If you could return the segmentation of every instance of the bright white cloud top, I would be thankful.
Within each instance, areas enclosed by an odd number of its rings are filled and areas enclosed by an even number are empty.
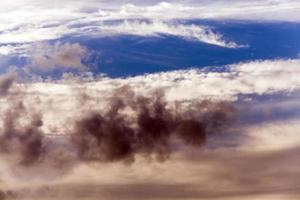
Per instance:
[[[24,43],[55,39],[68,35],[83,35],[91,33],[100,36],[114,34],[154,35],[161,34],[168,34],[191,39],[195,39],[207,43],[230,48],[239,47],[232,41],[224,41],[221,35],[212,31],[209,27],[191,26],[171,23],[174,19],[212,19],[261,20],[292,21],[296,22],[300,20],[299,12],[300,6],[300,2],[291,0],[287,1],[280,0],[274,1],[253,1],[249,2],[243,1],[217,1],[213,2],[205,1],[189,1],[188,3],[179,1],[159,2],[152,1],[121,2],[115,1],[108,3],[101,1],[89,1],[85,2],[68,0],[62,1],[42,1],[32,0],[30,3],[18,0],[14,0],[8,2],[2,3],[0,17],[0,43]],[[150,23],[131,21],[126,21],[117,25],[115,24],[107,23],[112,20],[128,20],[131,19],[149,19]],[[6,55],[7,51],[2,49],[6,47],[2,47],[1,53]]]

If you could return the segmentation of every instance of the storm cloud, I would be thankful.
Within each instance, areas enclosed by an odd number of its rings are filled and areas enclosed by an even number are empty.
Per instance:
[[[67,128],[63,134],[62,144],[49,136],[42,130],[44,113],[25,101],[23,97],[23,91],[18,90],[18,93],[6,93],[9,104],[2,114],[2,124],[0,137],[1,149],[1,154],[5,157],[13,158],[15,164],[24,167],[46,165],[63,169],[65,164],[68,168],[70,163],[91,162],[110,162],[117,161],[132,162],[137,155],[141,155],[161,161],[167,159],[172,152],[179,150],[181,145],[185,145],[199,147],[206,143],[208,137],[227,127],[233,122],[236,110],[229,102],[194,101],[182,106],[180,103],[169,104],[165,99],[163,90],[156,90],[148,96],[137,94],[129,87],[124,87],[114,90],[104,103],[107,109],[103,110],[91,107],[78,98],[82,105],[80,109],[87,107],[80,117],[68,121]]]

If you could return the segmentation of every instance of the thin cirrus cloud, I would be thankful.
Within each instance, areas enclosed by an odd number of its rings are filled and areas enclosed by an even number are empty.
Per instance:
[[[276,1],[253,1],[249,2],[241,1],[230,1],[230,4],[220,0],[213,3],[206,1],[170,1],[166,2],[152,1],[146,3],[143,1],[113,1],[108,4],[103,1],[76,1],[70,0],[60,1],[42,1],[32,0],[28,2],[16,0],[3,3],[0,18],[0,31],[1,55],[8,54],[4,45],[10,43],[27,43],[46,40],[57,39],[67,35],[82,35],[91,33],[95,34],[99,33],[99,36],[111,33],[118,34],[141,34],[140,29],[145,29],[145,33],[153,35],[160,34],[169,34],[190,39],[191,38],[207,43],[224,47],[233,48],[241,47],[233,42],[222,39],[221,33],[216,33],[207,27],[192,25],[184,25],[179,22],[175,23],[171,22],[177,19],[234,19],[257,20],[294,21],[299,21],[299,2],[291,0],[287,1],[278,0]],[[131,21],[135,19],[148,19],[150,23]],[[125,20],[124,22],[117,25],[113,23],[106,23],[115,20]],[[92,32],[97,29],[99,32]],[[287,11],[290,15],[286,15]]]
[[[37,28],[24,28],[20,27],[20,29],[0,34],[0,43],[24,43],[55,39],[68,35],[84,35],[100,37],[104,37],[123,34],[158,37],[163,34],[177,36],[182,38],[201,42],[226,48],[235,48],[246,47],[243,45],[239,45],[234,42],[224,40],[222,35],[213,31],[210,27],[206,26],[190,25],[159,21],[155,20],[155,21],[148,22],[137,20],[127,20],[119,23],[109,22],[101,23],[94,25],[88,25],[80,24],[80,28],[73,26],[77,24],[72,21],[72,24]],[[14,48],[10,45],[4,45],[0,47],[0,54],[5,55],[16,52],[18,48]]]
[[[21,55],[26,56],[28,52],[28,49],[30,49],[30,45],[26,44],[20,44],[18,45],[4,45],[0,46],[0,56],[5,56],[17,54]]]
[[[237,48],[244,47],[243,45],[239,45],[234,42],[229,41],[225,41],[220,34],[213,32],[209,27],[193,25],[188,25],[167,23],[159,21],[154,21],[149,23],[141,21],[126,21],[120,24],[112,25],[103,25],[98,28],[100,33],[109,34],[129,34],[143,36],[159,36],[163,34],[178,36],[183,38],[193,40],[227,48]]]

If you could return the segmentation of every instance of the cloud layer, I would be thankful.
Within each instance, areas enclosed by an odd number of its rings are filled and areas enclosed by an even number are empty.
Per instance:
[[[108,4],[103,1],[77,1],[67,0],[55,3],[48,1],[41,2],[33,0],[29,3],[24,3],[23,1],[15,0],[4,4],[0,16],[0,45],[1,43],[0,52],[4,56],[19,49],[5,45],[11,43],[24,43],[55,39],[68,35],[90,35],[107,36],[111,34],[130,34],[148,36],[146,35],[169,34],[190,39],[195,39],[207,43],[224,47],[233,48],[240,46],[231,41],[227,41],[223,39],[220,33],[216,33],[209,27],[182,24],[178,19],[213,19],[264,20],[287,21],[299,21],[298,10],[300,6],[298,1],[285,1],[280,0],[274,1],[252,1],[248,3],[244,1],[231,1],[229,4],[223,1],[217,1],[213,3],[206,1],[183,1],[171,1],[165,2],[151,1],[146,4],[141,1],[115,1]],[[135,20],[148,20],[149,23]]]
[[[300,174],[299,165],[300,141],[298,135],[300,116],[300,94],[300,59],[259,60],[216,68],[181,70],[123,78],[112,78],[85,73],[87,69],[83,61],[90,53],[82,45],[47,41],[68,36],[109,37],[119,35],[134,35],[146,37],[163,37],[169,35],[227,48],[239,48],[244,46],[228,40],[210,26],[192,25],[192,19],[287,21],[300,22],[299,2],[295,0],[250,1],[235,0],[225,1],[191,0],[149,1],[135,0],[131,1],[115,0],[109,2],[98,0],[77,1],[73,0],[30,0],[25,2],[21,0],[11,0],[0,5],[0,55],[24,54],[28,62],[25,68],[0,75],[0,200],[14,198],[41,199],[45,198],[68,199],[84,198],[91,199],[222,199],[226,200],[243,199],[255,200],[266,199],[300,199],[299,178]],[[45,79],[37,76],[58,72],[62,77],[58,80]],[[23,75],[29,75],[30,81]]]
[[[2,196],[32,198],[52,196],[59,198],[75,198],[73,194],[90,198],[104,196],[108,199],[122,198],[137,199],[151,198],[156,199],[176,198],[185,199],[191,198],[204,199],[238,199],[243,198],[256,199],[275,198],[295,199],[299,198],[298,177],[300,173],[298,167],[300,161],[298,157],[300,142],[297,136],[299,127],[299,70],[299,60],[269,60],[235,64],[217,72],[202,70],[176,71],[119,79],[102,77],[83,82],[79,76],[53,82],[15,83],[16,74],[10,74],[0,77],[1,99],[1,163],[0,167]],[[129,162],[133,155],[135,162]]]

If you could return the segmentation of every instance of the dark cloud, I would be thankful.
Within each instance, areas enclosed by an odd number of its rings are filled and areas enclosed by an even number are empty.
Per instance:
[[[66,129],[62,136],[51,137],[44,132],[44,115],[50,108],[44,111],[37,109],[38,105],[26,102],[22,95],[24,91],[20,89],[10,93],[9,88],[1,100],[7,100],[7,107],[1,116],[3,125],[0,130],[0,140],[1,160],[9,157],[8,161],[14,161],[12,170],[16,176],[21,177],[28,181],[35,178],[62,177],[76,169],[80,165],[90,166],[98,165],[93,169],[95,174],[105,174],[99,166],[123,166],[122,163],[131,164],[129,168],[136,165],[142,168],[153,163],[160,165],[164,161],[162,169],[158,168],[151,172],[154,178],[149,178],[136,168],[132,168],[141,179],[121,182],[113,178],[117,175],[110,171],[112,179],[111,184],[104,184],[101,179],[88,182],[81,182],[81,172],[75,174],[80,180],[78,185],[74,183],[51,185],[38,189],[28,186],[29,190],[0,191],[0,199],[17,197],[32,198],[77,198],[136,199],[186,199],[193,198],[198,199],[239,198],[269,195],[292,195],[299,196],[299,183],[298,176],[300,172],[297,167],[299,163],[299,148],[274,151],[249,150],[235,149],[236,146],[222,146],[227,138],[231,142],[240,137],[241,133],[236,136],[226,134],[229,129],[236,125],[234,120],[240,120],[241,112],[230,102],[206,100],[194,100],[178,102],[170,102],[166,100],[164,90],[155,90],[151,93],[142,94],[134,91],[133,87],[121,87],[103,94],[104,98],[97,102],[87,90],[83,89],[80,95],[73,96],[80,106],[71,112],[80,114],[65,123]],[[127,168],[120,176],[127,176]],[[104,104],[104,109],[99,109],[99,103]],[[140,164],[140,158],[145,159],[145,163]],[[178,163],[185,166],[178,169]],[[209,149],[214,143],[217,147]],[[207,148],[200,149],[204,144]],[[34,92],[29,96],[35,96]]]
[[[24,105],[20,102],[19,104],[7,112],[4,117],[4,123],[3,121],[4,126],[1,132],[0,142],[1,146],[0,150],[2,153],[6,153],[8,154],[16,152],[20,154],[21,158],[20,159],[20,163],[26,165],[30,164],[34,162],[41,156],[43,152],[42,147],[43,143],[42,141],[44,137],[42,132],[38,130],[41,125],[42,127],[42,120],[38,117],[34,117],[28,125],[24,126],[18,124],[18,119],[24,112]]]
[[[5,198],[5,193],[4,192],[0,190],[0,200],[4,200]]]
[[[236,111],[230,103],[223,102],[201,101],[193,101],[186,105],[179,103],[172,105],[165,100],[164,94],[164,90],[157,90],[148,96],[141,95],[136,93],[129,87],[122,87],[112,92],[108,98],[106,110],[100,111],[95,108],[86,106],[88,108],[80,116],[67,124],[65,125],[70,128],[64,133],[65,137],[61,141],[47,137],[43,130],[43,113],[36,110],[35,105],[28,104],[24,104],[21,91],[17,94],[10,95],[8,92],[6,96],[9,100],[9,105],[6,111],[2,117],[3,121],[3,126],[0,131],[1,154],[9,155],[17,159],[16,163],[23,167],[39,166],[45,164],[54,168],[69,169],[71,163],[82,162],[110,162],[117,161],[132,162],[137,154],[162,161],[168,158],[172,152],[182,145],[198,147],[204,144],[209,136],[228,126],[232,121]],[[78,98],[78,101],[83,101],[79,110],[85,107],[85,103],[88,99]]]
[[[3,126],[0,130],[1,158],[9,157],[9,161],[14,160],[13,170],[17,176],[25,176],[27,181],[34,177],[52,176],[61,177],[67,173],[72,171],[77,164],[98,165],[94,169],[96,174],[106,173],[97,167],[107,164],[118,166],[113,162],[129,163],[143,167],[149,163],[162,164],[155,161],[165,161],[163,169],[153,170],[152,175],[160,178],[149,179],[140,171],[136,173],[143,178],[138,181],[134,180],[123,183],[113,180],[111,184],[95,183],[91,182],[78,184],[52,185],[35,190],[32,194],[26,190],[7,191],[2,189],[0,193],[0,199],[9,199],[15,195],[33,198],[52,197],[60,199],[84,197],[91,198],[122,199],[185,199],[193,198],[200,199],[240,198],[263,195],[292,195],[299,196],[299,162],[299,147],[275,150],[263,151],[254,147],[252,151],[240,149],[235,146],[221,146],[220,142],[224,143],[224,137],[232,141],[240,136],[234,138],[220,133],[224,133],[241,118],[240,111],[230,102],[220,102],[209,100],[196,100],[177,102],[168,102],[165,98],[164,90],[158,90],[142,95],[130,87],[121,87],[105,94],[105,100],[97,102],[105,105],[103,110],[88,101],[96,102],[89,94],[88,90],[82,90],[81,95],[74,97],[80,106],[75,112],[81,113],[63,125],[68,127],[61,137],[51,137],[43,131],[44,123],[43,111],[37,109],[35,104],[27,104],[23,98],[21,89],[10,93],[8,87],[1,100],[7,99],[8,106],[2,117]],[[141,157],[150,162],[141,164],[134,161]],[[200,149],[204,145],[209,146],[216,143],[213,149]],[[177,170],[178,162],[185,166]],[[172,175],[166,177],[166,171]],[[51,173],[54,169],[59,173]],[[28,186],[30,192],[32,186]]]
[[[227,127],[235,114],[235,109],[231,104],[222,102],[219,103],[207,101],[203,102],[192,102],[191,106],[184,108],[179,106],[172,107],[165,101],[163,91],[156,91],[149,97],[142,96],[134,93],[130,88],[122,87],[122,93],[118,92],[110,98],[109,102],[108,109],[105,113],[93,112],[88,112],[86,116],[76,122],[74,131],[71,135],[72,141],[78,152],[79,158],[85,160],[115,161],[122,160],[133,160],[136,154],[148,156],[153,156],[159,160],[163,160],[169,157],[170,153],[174,150],[174,144],[178,142],[185,145],[200,146],[205,143],[208,135],[214,133],[221,128]],[[126,115],[126,111],[130,113]]]
[[[10,74],[5,74],[0,76],[0,97],[6,95],[13,84],[15,80],[16,77],[14,73],[8,73]]]

